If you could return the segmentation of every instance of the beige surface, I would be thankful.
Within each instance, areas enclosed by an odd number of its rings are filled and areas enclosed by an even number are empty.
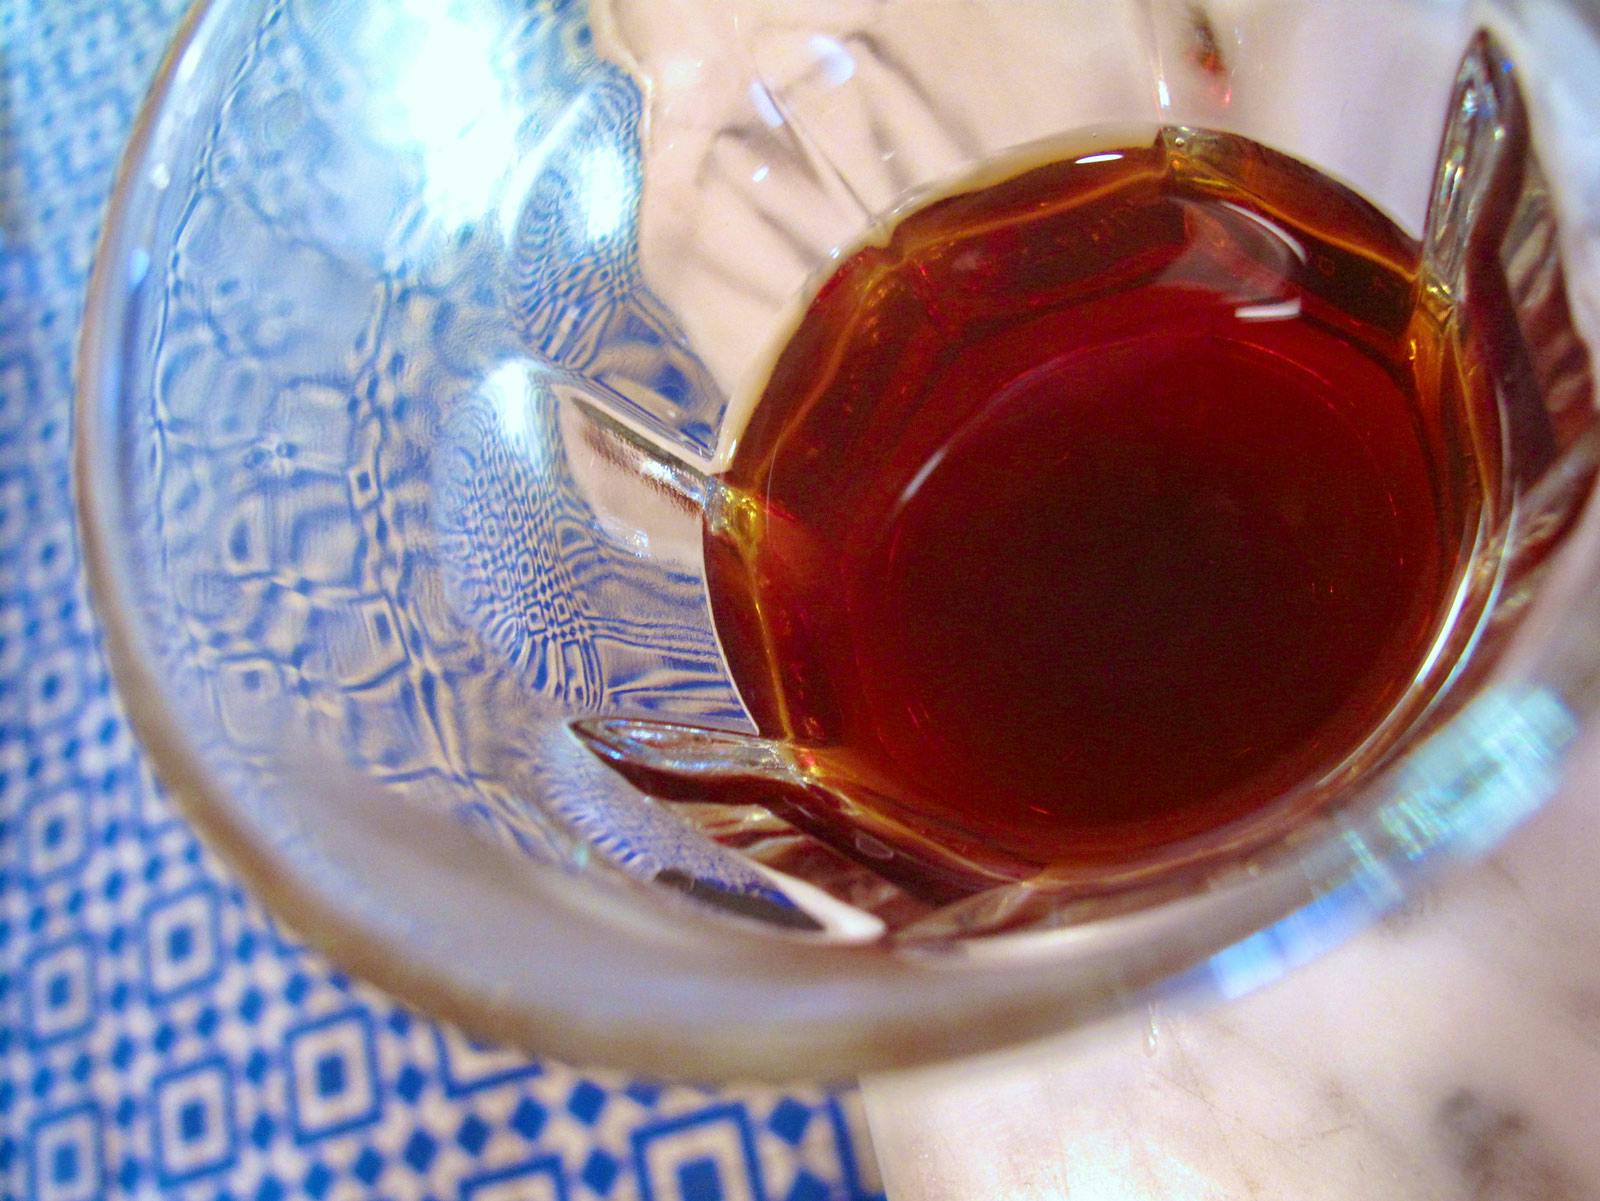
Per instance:
[[[1158,1007],[1098,1030],[988,1060],[867,1081],[866,1104],[889,1195],[896,1201],[1046,1201],[1243,1201],[1254,1198],[1306,1201],[1573,1201],[1600,1196],[1600,741],[1591,738],[1562,795],[1491,860],[1451,877],[1403,911],[1281,982],[1231,1003],[1185,1013]]]

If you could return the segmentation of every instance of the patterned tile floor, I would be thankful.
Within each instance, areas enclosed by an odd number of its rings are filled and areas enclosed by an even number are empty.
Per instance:
[[[85,592],[69,494],[70,376],[82,291],[115,158],[181,6],[177,0],[0,0],[0,1192],[7,1198],[71,1201],[143,1197],[278,1201],[289,1198],[459,1198],[474,1201],[864,1201],[880,1191],[854,1094],[669,1089],[522,1059],[418,1018],[292,943],[234,884],[173,812],[132,740],[108,674]]]

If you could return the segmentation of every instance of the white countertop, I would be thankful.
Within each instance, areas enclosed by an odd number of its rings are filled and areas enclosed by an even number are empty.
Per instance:
[[[888,1193],[896,1201],[1213,1201],[1367,1201],[1567,1201],[1600,1196],[1600,737],[1591,736],[1569,768],[1566,789],[1490,859],[1448,875],[1407,906],[1307,967],[1240,1000],[1179,1010],[1160,1005],[1102,1026],[993,1057],[867,1081],[865,1097]]]

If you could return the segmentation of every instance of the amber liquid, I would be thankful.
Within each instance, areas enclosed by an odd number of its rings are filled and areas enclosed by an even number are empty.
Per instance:
[[[889,825],[1017,875],[1047,865],[1122,865],[1218,837],[1341,769],[1409,694],[1458,581],[1474,508],[1448,440],[1428,322],[1418,321],[1417,245],[1368,203],[1306,166],[1239,139],[1210,139],[1236,169],[1218,173],[1155,141],[1049,163],[923,205],[849,258],[820,286],[779,356],[722,480],[730,490],[705,527],[707,572],[714,617],[733,676],[760,731],[803,749],[820,778],[859,783]]]

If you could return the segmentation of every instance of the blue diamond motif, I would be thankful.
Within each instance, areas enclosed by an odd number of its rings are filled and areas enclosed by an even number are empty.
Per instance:
[[[408,1140],[402,1152],[404,1160],[419,1174],[425,1173],[434,1160],[437,1149],[437,1140],[427,1132],[419,1129]]]
[[[151,902],[144,911],[144,954],[148,994],[154,1003],[214,984],[221,971],[218,901],[213,886],[203,882]]]
[[[79,936],[39,948],[26,958],[19,982],[25,1028],[30,1041],[37,1048],[84,1034],[93,1024],[95,1013],[94,980],[95,951],[86,936]]]
[[[252,1052],[246,1063],[245,1072],[246,1077],[250,1082],[259,1084],[264,1078],[270,1066],[270,1060],[264,1051],[258,1049]]]
[[[694,1158],[681,1163],[676,1172],[679,1195],[683,1201],[724,1201],[721,1174],[715,1161],[710,1158]]]
[[[477,1115],[468,1113],[457,1132],[456,1139],[459,1145],[470,1155],[477,1156],[488,1142],[490,1127]]]
[[[769,1128],[783,1140],[791,1145],[798,1145],[811,1119],[811,1112],[809,1108],[792,1098],[785,1097],[774,1109],[768,1123]]]
[[[536,1140],[544,1128],[547,1120],[546,1110],[531,1098],[525,1097],[515,1108],[510,1121],[511,1128],[530,1141]]]
[[[395,1087],[396,1093],[409,1103],[414,1103],[423,1091],[427,1078],[415,1065],[407,1064],[397,1076]]]
[[[616,1180],[620,1170],[619,1162],[615,1157],[600,1149],[595,1149],[588,1157],[581,1172],[581,1179],[589,1188],[602,1195],[607,1194]]]
[[[678,1201],[721,1201],[724,1195],[741,1198],[766,1196],[747,1107],[741,1102],[724,1102],[636,1129],[630,1135],[642,1196]]]
[[[662,1092],[662,1088],[655,1084],[643,1081],[635,1081],[629,1083],[623,1090],[625,1095],[638,1104],[645,1107],[653,1107],[658,1101]]]
[[[237,1133],[233,1123],[232,1076],[220,1055],[164,1073],[153,1080],[150,1091],[156,1166],[161,1184],[170,1188],[228,1168],[235,1162]]]
[[[321,1163],[316,1163],[308,1170],[303,1182],[304,1191],[315,1201],[320,1201],[326,1194],[334,1179],[333,1173]]]
[[[354,1129],[378,1121],[383,1103],[377,1058],[377,1042],[370,1012],[354,1008],[309,1022],[287,1032],[286,1045],[291,1122],[297,1141],[303,1143]]]
[[[78,1149],[75,1144],[65,1143],[55,1147],[50,1159],[51,1168],[50,1172],[52,1184],[58,1187],[67,1185],[74,1181],[78,1174]]]
[[[87,795],[70,785],[61,790],[41,797],[24,813],[22,856],[26,876],[37,883],[71,873],[81,865],[89,854],[90,842],[86,810]],[[27,765],[30,779],[43,773],[44,759],[37,757]]]
[[[319,1096],[323,1098],[331,1097],[343,1092],[345,1085],[345,1067],[344,1060],[339,1054],[328,1054],[318,1059],[315,1070],[316,1074],[316,1088]]]
[[[352,1170],[354,1175],[365,1184],[372,1186],[383,1172],[383,1158],[370,1146],[363,1149],[354,1162]]]
[[[36,1118],[24,1138],[22,1146],[31,1167],[32,1188],[24,1186],[29,1196],[45,1201],[59,1197],[73,1201],[96,1201],[104,1195],[106,1182],[101,1157],[103,1153],[99,1115],[92,1103],[84,1103],[69,1109]]]
[[[607,1100],[607,1093],[594,1083],[587,1080],[581,1080],[573,1089],[568,1099],[567,1106],[570,1113],[586,1124],[592,1125],[597,1119]]]

